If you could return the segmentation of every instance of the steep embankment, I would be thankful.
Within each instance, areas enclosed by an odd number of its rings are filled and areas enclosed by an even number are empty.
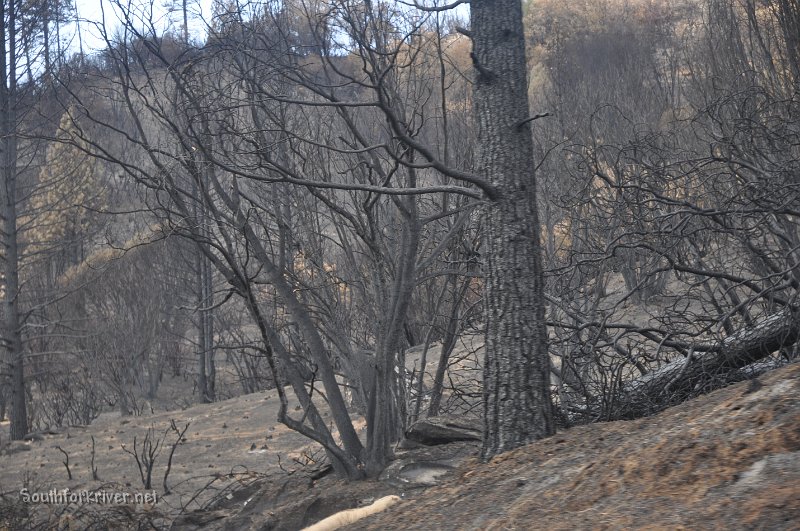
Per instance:
[[[75,520],[83,524],[115,521],[114,528],[135,528],[139,524],[178,529],[297,529],[380,496],[402,494],[402,502],[347,529],[429,529],[433,530],[658,528],[795,529],[800,521],[800,364],[796,363],[752,380],[733,385],[645,419],[596,424],[565,430],[555,436],[505,454],[484,465],[474,458],[478,446],[471,442],[415,449],[399,454],[400,462],[457,464],[434,469],[438,486],[412,489],[402,482],[341,482],[330,475],[320,478],[318,464],[303,466],[302,449],[316,454],[304,439],[274,424],[276,401],[273,392],[134,419],[104,419],[91,426],[45,436],[43,440],[17,444],[26,451],[3,450],[0,461],[0,524],[22,529],[42,520],[53,525]],[[171,417],[181,426],[192,421],[184,443],[178,447],[170,479],[172,494],[164,497],[161,487],[165,455],[159,458],[154,486],[159,492],[159,502],[151,507],[25,505],[19,502],[17,490],[25,485],[44,491],[53,488],[141,491],[132,457],[121,448],[150,426],[162,431]],[[90,478],[91,436],[97,441],[96,462],[100,480]],[[74,479],[67,479],[58,446],[69,452]],[[181,507],[200,510],[177,517]],[[196,491],[214,479],[214,488]]]
[[[450,483],[429,490],[361,524],[364,529],[521,529],[628,528],[737,528],[796,529],[800,522],[800,364],[795,364],[750,381],[740,383],[683,404],[650,418],[591,425],[567,430],[551,438],[502,455],[486,465],[473,460],[460,467]]]

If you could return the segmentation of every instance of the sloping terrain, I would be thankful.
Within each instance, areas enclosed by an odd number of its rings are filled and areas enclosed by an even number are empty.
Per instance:
[[[155,518],[158,527],[164,527],[178,514],[203,508],[237,491],[265,481],[280,481],[295,470],[313,467],[322,454],[314,444],[276,421],[279,402],[276,391],[272,390],[208,404],[196,405],[185,409],[123,418],[114,413],[104,414],[89,426],[76,426],[34,435],[33,440],[8,442],[8,422],[0,424],[0,531],[9,525],[2,507],[20,501],[20,489],[27,488],[30,493],[45,493],[53,489],[69,489],[74,492],[85,490],[111,493],[118,492],[134,494],[153,491],[144,488],[135,459],[128,451],[140,454],[149,430],[151,443],[164,439],[154,458],[152,485],[159,499],[156,504],[130,504],[129,508],[136,514],[119,515],[121,519]],[[58,505],[18,503],[16,522],[11,528],[30,523],[28,516],[46,517],[52,525],[63,517],[91,511],[90,521],[109,506],[62,507]],[[182,442],[176,447],[167,481],[171,493],[166,496],[163,485],[171,448],[178,435],[169,428],[172,420],[180,431],[189,423]],[[67,475],[62,450],[68,455],[71,478]],[[290,411],[296,415],[300,405],[290,399]],[[355,420],[356,428],[363,426],[363,421]],[[92,464],[97,471],[96,480],[92,475]],[[322,415],[327,418],[328,412],[323,406]]]
[[[346,529],[495,530],[564,529],[800,529],[800,364],[794,364],[751,380],[730,386],[645,419],[595,424],[566,430],[553,437],[507,453],[485,464],[474,458],[478,446],[462,443],[429,448],[431,455],[415,454],[417,461],[442,462],[442,456],[451,455],[462,464],[441,478],[438,487],[411,489],[379,482],[343,483],[328,477],[318,481],[295,481],[266,485],[253,495],[243,510],[228,504],[218,516],[227,516],[209,525],[182,525],[180,529],[297,529],[345,508],[391,493],[403,495],[402,503],[380,514],[365,519]]]
[[[564,431],[553,437],[507,453],[483,465],[473,459],[460,468],[451,483],[430,489],[421,496],[411,496],[402,504],[364,522],[359,529],[604,529],[635,528],[798,529],[800,525],[800,364],[796,364],[726,388],[644,419],[583,426]]]
[[[456,468],[436,475],[437,486],[412,488],[396,481],[342,482],[331,476],[317,477],[315,463],[304,468],[290,458],[314,450],[300,437],[275,424],[275,391],[169,413],[127,419],[105,418],[94,424],[25,444],[31,449],[0,454],[0,483],[8,501],[25,484],[42,488],[98,488],[113,482],[124,491],[142,491],[132,457],[121,450],[122,442],[130,449],[132,437],[154,424],[161,430],[171,417],[180,426],[193,418],[186,442],[177,448],[169,482],[174,494],[160,498],[155,507],[134,507],[138,515],[157,509],[156,525],[178,529],[298,529],[339,511],[387,494],[403,495],[401,504],[358,523],[354,529],[507,529],[644,528],[797,529],[800,524],[800,364],[794,364],[696,399],[649,418],[581,426],[560,432],[555,436],[505,454],[484,465],[475,458],[477,444],[468,442],[398,451],[398,459],[452,463]],[[101,481],[93,481],[89,475],[91,435],[97,441],[97,463]],[[68,452],[75,479],[68,480],[57,445]],[[204,491],[200,501],[187,503],[197,489],[216,477],[215,489]],[[160,455],[153,487],[160,492],[166,453]],[[193,511],[176,518],[180,506]],[[95,507],[96,511],[112,511],[112,507]],[[114,527],[125,527],[120,519]]]

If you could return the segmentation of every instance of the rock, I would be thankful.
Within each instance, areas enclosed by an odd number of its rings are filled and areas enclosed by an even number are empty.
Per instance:
[[[380,481],[385,482],[395,487],[402,489],[426,488],[439,484],[444,476],[455,469],[452,460],[432,461],[418,461],[412,458],[410,459],[403,459],[392,462],[380,475]]]
[[[404,438],[398,443],[397,448],[401,450],[411,450],[419,448],[426,446],[410,439]]]
[[[419,462],[414,462],[403,466],[398,475],[398,477],[410,483],[422,486],[432,486],[438,483],[440,477],[455,469],[446,463],[441,463],[433,462],[429,463]]]
[[[449,443],[459,441],[482,440],[482,431],[480,427],[468,420],[445,416],[439,417],[432,417],[415,422],[407,431],[405,435],[407,439],[429,446]]]
[[[454,477],[450,473],[472,456],[476,454],[479,444],[473,440],[469,440],[431,446],[421,445],[417,448],[396,451],[395,458],[384,470],[380,476],[379,480],[399,489],[425,488],[448,481]]]

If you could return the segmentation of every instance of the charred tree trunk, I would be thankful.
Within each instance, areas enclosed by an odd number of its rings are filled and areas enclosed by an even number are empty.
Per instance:
[[[461,323],[461,318],[459,314],[463,300],[469,287],[469,280],[465,281],[460,288],[456,288],[457,278],[452,276],[452,281],[454,288],[452,307],[447,326],[444,335],[439,360],[434,378],[431,394],[431,399],[428,412],[428,418],[439,415],[443,395],[445,374],[449,364],[450,357],[455,347],[458,337],[459,330]],[[420,377],[424,377],[423,373]]]
[[[199,340],[198,345],[199,354],[198,361],[198,368],[199,372],[198,385],[202,402],[207,403],[213,402],[216,398],[215,387],[215,368],[213,334],[213,295],[211,266],[207,257],[202,250],[198,249],[197,265],[198,271],[196,279],[197,283],[199,316],[198,333]]]
[[[203,264],[204,256],[202,250],[198,248],[195,250],[196,254],[196,274],[195,279],[197,292],[198,318],[197,332],[198,342],[198,358],[197,362],[198,376],[197,385],[201,403],[206,403],[210,402],[208,395],[207,362],[206,363],[207,350],[205,341],[206,337],[205,332],[205,312],[203,311],[204,299]]]
[[[397,202],[402,228],[401,239],[397,254],[399,261],[397,275],[392,284],[391,298],[387,307],[387,317],[383,324],[376,354],[376,370],[367,413],[367,442],[364,455],[367,476],[375,477],[382,472],[391,455],[391,445],[402,437],[403,430],[400,394],[402,384],[404,361],[402,356],[398,359],[404,326],[416,281],[416,263],[421,231],[416,197],[411,196]],[[416,187],[416,173],[409,170],[409,184]]]
[[[552,434],[554,429],[550,389],[550,374],[546,332],[542,266],[533,154],[527,91],[527,74],[521,4],[520,0],[472,0],[471,5],[472,38],[474,46],[473,59],[476,76],[474,91],[475,112],[478,123],[478,160],[484,174],[499,191],[489,211],[486,230],[486,281],[484,297],[487,323],[484,374],[484,440],[481,454],[484,459]]]
[[[18,256],[16,195],[17,171],[17,103],[16,22],[15,3],[3,2],[0,6],[2,13],[0,17],[0,70],[3,80],[0,84],[0,129],[2,155],[2,184],[0,188],[0,215],[2,219],[2,272],[5,278],[2,288],[2,321],[1,325],[2,343],[9,364],[11,389],[10,434],[12,439],[21,440],[27,432],[27,414],[24,375],[24,357],[18,301],[19,287],[19,261]]]
[[[206,365],[206,378],[205,401],[212,402],[216,399],[216,371],[214,351],[214,333],[213,329],[214,313],[213,315],[214,301],[211,265],[205,254],[201,254],[200,285],[200,290],[202,298],[201,307],[201,338],[200,347],[204,353],[203,357]]]
[[[209,180],[205,175],[200,174],[201,182],[192,184],[192,191],[194,195],[194,213],[200,237],[197,243],[196,256],[196,281],[198,312],[198,386],[201,401],[205,403],[213,402],[216,398],[215,385],[216,381],[214,353],[213,323],[214,317],[214,306],[211,264],[202,247],[209,241],[210,236],[208,208],[206,204],[207,184]]]

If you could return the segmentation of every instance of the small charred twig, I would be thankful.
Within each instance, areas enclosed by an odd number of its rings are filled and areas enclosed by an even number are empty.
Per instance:
[[[134,447],[132,452],[123,445],[122,446],[123,451],[133,456],[136,462],[144,488],[148,490],[152,489],[152,472],[157,457],[160,452],[162,444],[167,434],[156,440],[153,436],[155,432],[151,426],[148,430],[142,443],[141,450],[137,446],[138,441],[134,436]]]
[[[254,481],[264,476],[249,471],[241,465],[237,465],[228,473],[223,474],[218,472],[210,475],[202,475],[188,478],[176,484],[176,486],[191,481],[195,481],[202,478],[210,478],[205,484],[195,491],[187,501],[181,501],[180,513],[186,513],[191,505],[195,504],[199,510],[204,510],[212,506],[221,499],[221,494],[229,492],[236,483],[243,484],[242,477],[249,478]],[[220,489],[216,494],[202,504],[198,500],[202,494],[212,490],[215,483],[221,481],[229,483],[222,489]],[[234,469],[241,467],[244,471],[235,473]],[[236,482],[227,482],[227,480],[236,480]]]
[[[515,128],[518,130],[522,128],[526,124],[535,120],[551,116],[551,112],[546,112],[542,113],[537,114],[522,120],[515,124]]]
[[[448,4],[435,6],[423,5],[415,0],[412,2],[408,2],[400,0],[398,3],[408,6],[413,7],[418,10],[425,12],[440,12],[449,11],[461,5],[470,3],[470,0],[455,0]]]
[[[63,463],[67,471],[69,481],[73,479],[69,465],[69,456],[67,452],[59,446],[56,446],[56,449],[60,451],[65,457],[65,459]]]
[[[285,472],[287,476],[293,475],[297,470],[297,469],[290,470],[284,467],[281,460],[281,455],[279,452],[277,455],[278,465],[278,467],[284,472]]]
[[[186,423],[182,430],[178,429],[173,418],[170,421],[170,430],[175,432],[177,435],[175,442],[173,442],[171,446],[166,469],[163,480],[164,495],[171,494],[167,483],[168,476],[171,470],[172,460],[177,446],[183,442],[185,433],[192,422]]]
[[[95,465],[96,450],[95,439],[93,435],[91,437],[92,444],[91,461],[90,469],[93,480],[99,480],[98,476],[97,469]]]

